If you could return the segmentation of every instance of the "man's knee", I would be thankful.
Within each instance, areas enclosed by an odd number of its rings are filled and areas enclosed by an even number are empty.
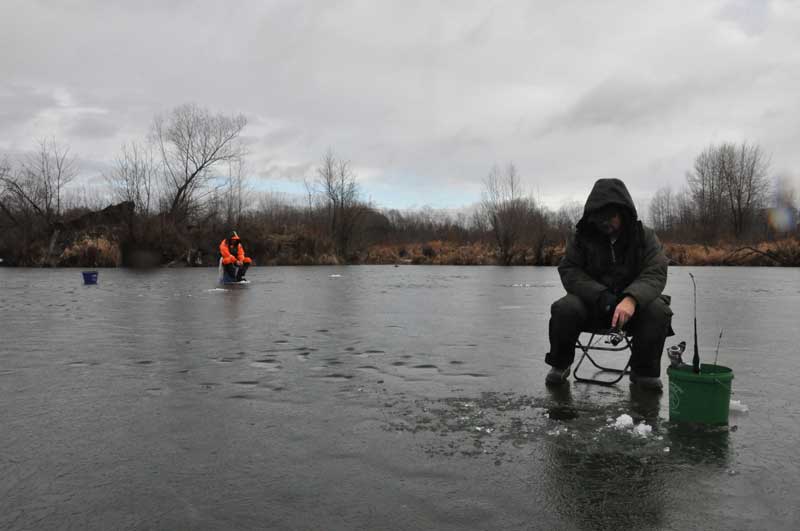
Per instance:
[[[555,319],[575,320],[580,321],[584,320],[587,314],[587,310],[585,305],[580,298],[574,295],[569,294],[557,300],[551,306],[551,316]]]
[[[671,327],[671,321],[673,313],[670,307],[662,298],[658,297],[654,301],[647,305],[636,309],[635,317],[637,321],[636,327],[640,332],[646,332],[651,331],[658,334],[667,334]]]

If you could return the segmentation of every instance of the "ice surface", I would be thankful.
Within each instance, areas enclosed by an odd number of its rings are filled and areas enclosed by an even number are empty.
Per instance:
[[[547,434],[553,436],[558,436],[563,433],[568,433],[569,431],[568,427],[563,426],[559,426],[551,430],[548,431]]]

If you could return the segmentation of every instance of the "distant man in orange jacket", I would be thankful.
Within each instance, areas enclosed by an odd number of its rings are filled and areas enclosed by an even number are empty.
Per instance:
[[[219,246],[220,253],[222,257],[223,266],[226,276],[238,282],[243,280],[246,272],[252,260],[245,256],[245,252],[237,232],[233,231],[229,237],[222,240]]]

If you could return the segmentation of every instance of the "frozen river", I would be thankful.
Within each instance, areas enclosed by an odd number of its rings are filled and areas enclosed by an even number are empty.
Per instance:
[[[673,298],[675,342],[692,339],[691,270],[698,281],[699,340],[703,362],[712,362],[720,329],[724,329],[718,363],[734,368],[733,396],[750,410],[733,413],[727,428],[688,430],[668,423],[668,395],[638,394],[625,381],[611,388],[572,383],[565,391],[549,392],[544,385],[549,305],[564,292],[554,268],[339,266],[335,267],[253,268],[247,288],[226,290],[215,287],[216,269],[159,270],[151,273],[101,269],[98,286],[82,286],[80,270],[0,269],[0,529],[597,529],[753,529],[796,529],[800,526],[798,444],[800,437],[800,269],[671,268],[667,291]],[[623,413],[653,428],[646,438],[610,425]]]

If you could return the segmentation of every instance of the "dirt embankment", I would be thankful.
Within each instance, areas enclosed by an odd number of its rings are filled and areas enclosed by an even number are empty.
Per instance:
[[[27,254],[22,261],[23,265],[55,266],[64,267],[76,266],[83,267],[117,267],[122,265],[122,257],[121,244],[128,238],[130,225],[134,211],[134,204],[130,202],[123,202],[95,212],[87,212],[54,224],[50,229],[48,237],[36,240],[29,249]]]

